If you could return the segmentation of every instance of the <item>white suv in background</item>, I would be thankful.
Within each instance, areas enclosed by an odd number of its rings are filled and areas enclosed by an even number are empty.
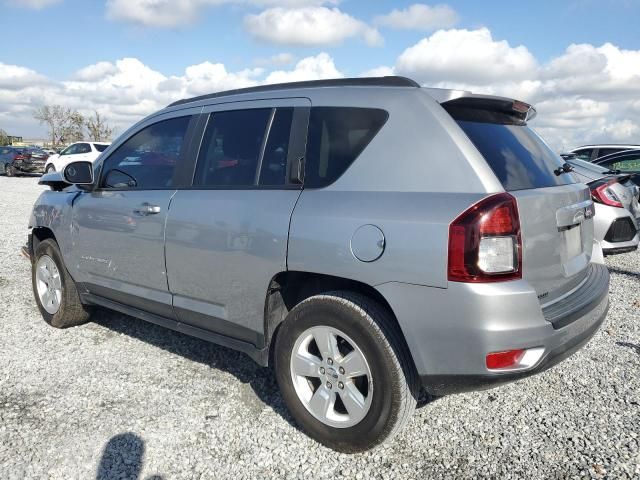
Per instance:
[[[49,173],[53,171],[60,171],[69,163],[76,161],[88,161],[92,162],[96,160],[99,155],[110,145],[110,143],[100,142],[78,142],[68,146],[59,154],[51,155],[47,160],[45,167],[45,173]]]

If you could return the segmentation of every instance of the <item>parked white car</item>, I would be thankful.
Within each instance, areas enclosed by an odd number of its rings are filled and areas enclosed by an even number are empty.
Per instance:
[[[48,158],[45,167],[45,173],[49,173],[53,171],[61,171],[68,163],[76,161],[95,161],[98,157],[111,143],[99,142],[77,142],[65,148],[60,154],[52,155]]]

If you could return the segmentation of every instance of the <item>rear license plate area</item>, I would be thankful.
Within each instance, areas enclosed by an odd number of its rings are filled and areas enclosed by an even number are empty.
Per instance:
[[[565,243],[566,258],[570,260],[582,254],[582,239],[581,228],[579,224],[568,229],[563,232]]]

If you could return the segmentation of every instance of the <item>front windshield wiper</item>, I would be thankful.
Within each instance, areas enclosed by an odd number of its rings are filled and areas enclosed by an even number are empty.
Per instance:
[[[603,172],[605,174],[613,174],[617,175],[622,173],[621,170],[615,170],[611,169]]]
[[[573,171],[574,169],[569,163],[565,163],[561,166],[554,170],[554,175],[558,176],[564,173],[569,173]]]

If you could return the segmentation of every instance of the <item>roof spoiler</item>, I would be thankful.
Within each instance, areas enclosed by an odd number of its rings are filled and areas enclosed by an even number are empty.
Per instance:
[[[442,103],[441,105],[457,120],[482,121],[496,123],[524,125],[531,120],[537,115],[536,109],[531,105],[521,101],[502,97],[479,95],[469,95],[456,98]]]

